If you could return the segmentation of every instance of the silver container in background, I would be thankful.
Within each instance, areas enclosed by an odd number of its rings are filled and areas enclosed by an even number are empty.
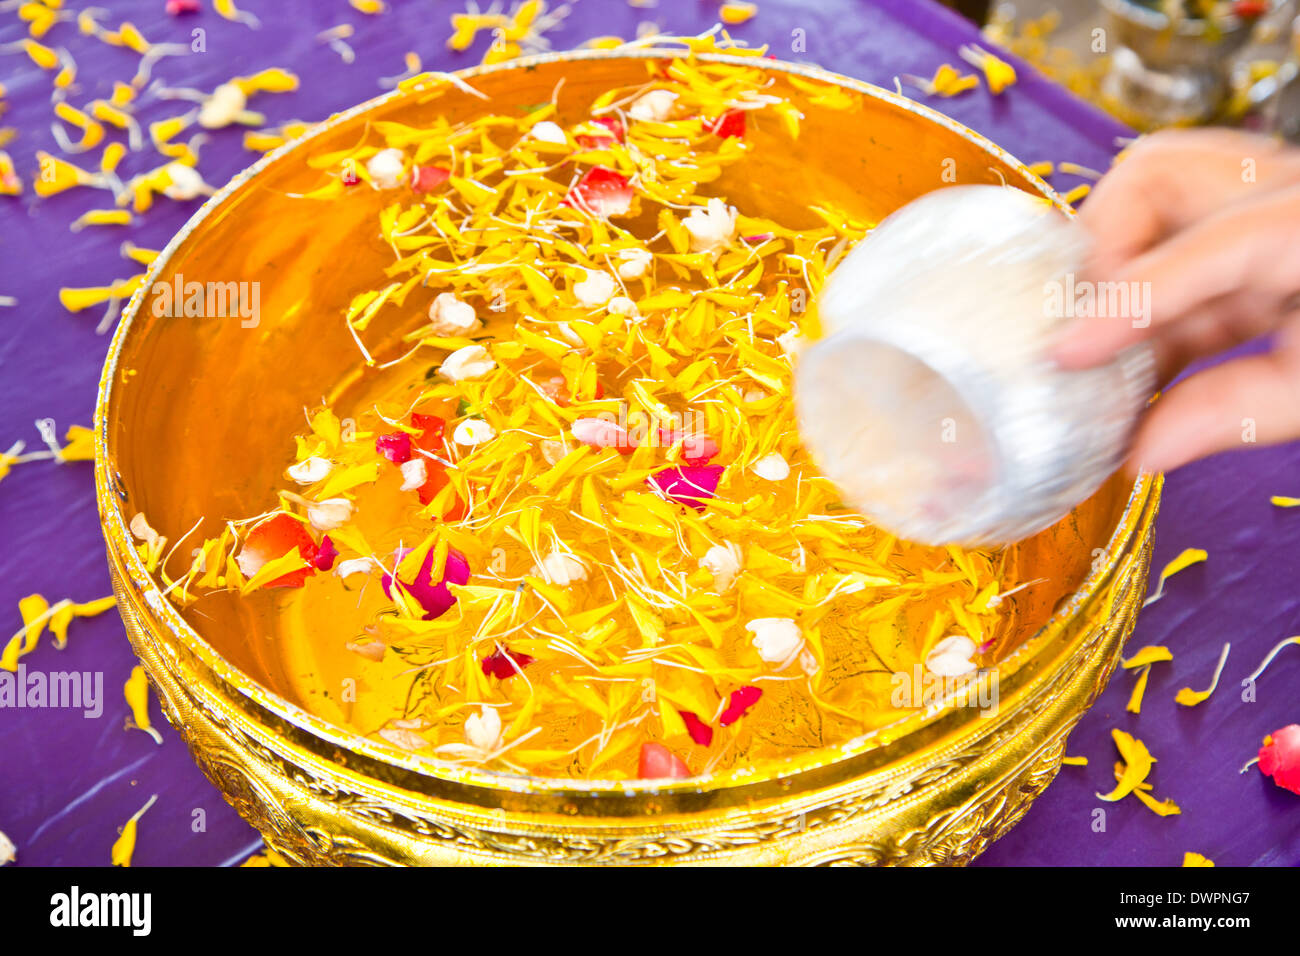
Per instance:
[[[1106,12],[1107,43],[1112,57],[1102,85],[1102,94],[1109,108],[1131,124],[1146,129],[1166,126],[1197,124],[1212,120],[1226,102],[1230,91],[1229,74],[1231,59],[1251,38],[1254,21],[1231,16],[1210,20],[1199,18],[1172,19],[1157,9],[1129,0],[1101,0]]]

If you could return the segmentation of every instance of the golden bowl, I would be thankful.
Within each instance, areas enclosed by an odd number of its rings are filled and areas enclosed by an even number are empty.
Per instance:
[[[1057,772],[1070,730],[1109,680],[1144,594],[1160,478],[1127,484],[1117,476],[1059,524],[1017,547],[1024,576],[1051,580],[1012,598],[1016,649],[996,666],[1000,706],[990,713],[950,704],[923,710],[842,746],[810,750],[784,762],[670,782],[541,779],[444,764],[372,740],[308,711],[296,674],[272,653],[274,633],[239,609],[186,617],[170,602],[137,553],[128,524],[137,512],[175,542],[199,515],[231,516],[262,511],[285,463],[283,437],[301,423],[302,410],[356,377],[356,348],[337,314],[352,293],[352,276],[383,267],[383,250],[368,242],[377,206],[371,202],[323,203],[290,198],[320,183],[303,156],[352,147],[376,119],[471,118],[484,104],[451,82],[387,94],[339,115],[238,175],[203,207],[165,249],[125,311],[105,365],[96,410],[97,494],[116,595],[131,641],[157,692],[164,713],[225,797],[286,859],[303,864],[778,864],[946,864],[967,862],[1015,823]],[[754,152],[721,187],[731,203],[774,219],[819,199],[869,222],[947,181],[1005,183],[1060,201],[1054,192],[996,145],[932,110],[873,86],[804,66],[746,59],[769,70],[775,89],[804,111],[798,155],[756,130]],[[542,55],[458,74],[506,107],[545,101],[563,79],[566,122],[601,92],[643,79],[647,60],[680,51],[644,49]],[[260,282],[262,322],[159,317],[146,305],[153,282],[173,282],[176,275]],[[817,107],[790,78],[832,83],[861,95],[861,106],[849,113]],[[397,323],[372,335],[400,336]],[[740,62],[722,53],[702,58]]]

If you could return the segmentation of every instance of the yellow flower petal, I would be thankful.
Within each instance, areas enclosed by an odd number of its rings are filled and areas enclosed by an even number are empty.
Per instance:
[[[1208,557],[1208,552],[1202,549],[1188,548],[1183,551],[1163,568],[1160,574],[1155,592],[1145,600],[1143,607],[1148,606],[1163,597],[1165,584],[1168,578],[1181,571],[1193,565],[1206,561]]]
[[[1108,795],[1096,794],[1099,799],[1109,802],[1117,801],[1132,792],[1145,781],[1156,761],[1151,755],[1143,742],[1118,729],[1112,729],[1112,736],[1124,762],[1123,772],[1114,789]]]
[[[139,729],[150,735],[157,744],[161,745],[162,739],[158,731],[152,726],[148,715],[149,689],[148,679],[142,666],[138,665],[133,668],[129,678],[124,686],[124,695],[132,713],[132,718],[127,728]]]
[[[1210,685],[1205,691],[1196,691],[1189,687],[1185,687],[1178,691],[1175,699],[1178,704],[1185,706],[1195,706],[1209,698],[1216,688],[1225,665],[1231,647],[1230,643],[1225,643],[1223,648]]]
[[[1121,660],[1121,666],[1126,669],[1142,667],[1158,662],[1169,661],[1173,659],[1172,652],[1165,646],[1146,646],[1137,651],[1131,658]]]
[[[131,866],[136,841],[138,820],[150,809],[157,799],[157,795],[153,794],[149,799],[122,827],[119,836],[112,845],[111,852],[111,865],[126,867]]]

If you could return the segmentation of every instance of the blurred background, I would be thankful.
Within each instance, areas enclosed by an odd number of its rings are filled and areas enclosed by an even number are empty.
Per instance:
[[[950,0],[949,5],[979,25],[987,39],[1015,53],[1080,96],[1139,130],[1212,123],[1275,133],[1300,142],[1300,93],[1297,89],[1297,0],[1054,0]]]

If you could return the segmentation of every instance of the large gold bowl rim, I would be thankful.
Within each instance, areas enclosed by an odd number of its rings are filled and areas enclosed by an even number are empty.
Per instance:
[[[950,714],[954,707],[932,707],[848,741],[780,761],[765,761],[761,769],[739,768],[672,782],[657,782],[536,777],[446,763],[367,738],[306,711],[234,668],[181,616],[146,569],[134,547],[126,517],[115,494],[108,456],[108,425],[118,362],[135,318],[152,283],[199,225],[263,170],[337,126],[397,99],[429,94],[428,87],[391,90],[326,119],[301,136],[273,150],[235,176],[204,203],[163,248],[125,308],[110,345],[100,380],[95,412],[95,476],[103,529],[110,548],[118,542],[117,555],[138,596],[166,627],[170,635],[229,686],[265,710],[323,742],[378,762],[451,783],[499,792],[546,792],[555,796],[633,795],[714,792],[774,780],[786,782],[798,775],[846,760],[898,740]],[[1056,191],[1003,148],[944,114],[886,89],[811,65],[717,53],[697,53],[702,61],[742,65],[834,84],[887,103],[928,120],[975,145],[1017,171],[1061,211],[1070,216],[1074,212]],[[1090,599],[1117,566],[1124,547],[1157,492],[1154,477],[1145,474],[1136,481],[1107,545],[1105,561],[1094,561],[1088,576],[1039,630],[999,664],[999,669],[1020,667]],[[468,82],[476,77],[560,62],[614,59],[654,59],[683,54],[683,46],[659,45],[627,45],[616,49],[564,51],[539,54],[434,76],[455,77]]]

